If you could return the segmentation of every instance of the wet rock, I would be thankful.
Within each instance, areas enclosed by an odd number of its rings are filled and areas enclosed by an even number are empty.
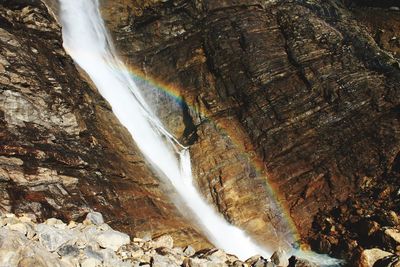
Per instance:
[[[123,0],[104,3],[103,12],[107,24],[126,62],[150,79],[155,78],[173,86],[186,102],[187,106],[177,107],[168,96],[156,100],[150,92],[148,98],[156,106],[155,111],[167,127],[184,142],[190,143],[194,170],[202,193],[225,216],[267,243],[275,233],[265,233],[272,226],[285,228],[277,211],[264,209],[273,205],[262,185],[264,175],[259,175],[252,164],[261,163],[268,178],[279,189],[303,235],[308,235],[313,215],[319,211],[332,208],[360,189],[375,187],[382,181],[381,176],[391,168],[392,160],[399,153],[400,141],[396,132],[398,126],[396,108],[399,102],[399,73],[393,53],[400,48],[390,40],[398,30],[398,13],[389,18],[388,13],[374,13],[377,19],[370,19],[370,13],[360,8],[358,17],[340,1],[281,1],[275,2],[243,1],[240,10],[236,1],[206,1],[188,2],[176,7],[156,1],[141,4]],[[384,47],[378,44],[377,29],[387,29],[391,36],[385,40]],[[368,209],[359,209],[360,215]],[[383,197],[391,193],[387,190]]]
[[[315,248],[317,252],[324,254],[326,254],[330,252],[331,250],[331,245],[327,237],[325,236],[321,236],[316,240],[314,244],[314,248]]]
[[[160,234],[168,232],[173,233],[181,241],[191,239],[188,243],[196,243],[200,247],[205,246],[209,243],[180,216],[172,203],[160,187],[158,179],[146,164],[128,132],[120,124],[85,74],[81,73],[63,49],[60,24],[51,14],[58,14],[57,10],[48,10],[58,6],[57,1],[45,1],[47,5],[38,0],[30,1],[13,1],[5,0],[0,5],[0,58],[0,134],[2,142],[0,146],[0,211],[12,211],[19,214],[26,213],[35,214],[41,222],[51,217],[77,220],[82,218],[91,210],[97,210],[105,214],[105,219],[119,229],[123,229],[130,233],[140,234],[151,229]]]
[[[293,256],[289,258],[289,263],[288,267],[318,267],[318,265],[308,261],[308,260],[303,259]]]
[[[283,266],[285,267],[289,265],[288,257],[287,256],[285,252],[281,249],[279,249],[272,254],[271,259],[272,263],[273,263],[277,266]]]

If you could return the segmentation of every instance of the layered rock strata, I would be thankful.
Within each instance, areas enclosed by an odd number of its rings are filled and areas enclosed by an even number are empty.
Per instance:
[[[379,190],[380,179],[387,179],[388,174],[399,169],[399,98],[400,79],[397,38],[398,21],[397,10],[348,9],[347,1],[263,1],[259,0],[233,1],[184,0],[153,1],[103,0],[102,4],[104,16],[123,58],[132,68],[132,72],[163,85],[157,88],[145,81],[137,79],[162,120],[183,143],[190,145],[197,184],[209,202],[231,222],[246,229],[264,243],[276,245],[286,236],[293,240],[284,211],[288,212],[303,236],[320,237],[311,229],[313,217],[320,210],[326,210],[325,216],[330,216],[330,208],[353,199],[363,203],[368,194],[355,194],[361,186],[372,185],[371,192]],[[200,248],[208,243],[180,217],[164,193],[170,190],[161,186],[138,152],[129,135],[118,123],[108,106],[74,65],[62,47],[59,26],[39,0],[0,1],[0,207],[2,211],[36,213],[40,219],[52,217],[78,220],[90,209],[100,210],[112,226],[138,235],[171,233],[178,243],[193,243]],[[341,219],[335,219],[348,233],[354,231]],[[399,181],[394,180],[389,193],[394,197]],[[55,1],[46,1],[56,14]],[[373,19],[366,18],[365,14],[376,14]],[[178,102],[169,95],[180,96]],[[386,207],[378,204],[377,210]],[[376,31],[376,26],[386,31]]]
[[[344,1],[262,1],[258,0],[236,1],[181,0],[161,1],[103,1],[103,13],[120,52],[133,71],[150,79],[162,81],[166,90],[181,97],[186,104],[178,103],[164,92],[158,92],[157,103],[153,103],[167,126],[184,142],[191,145],[197,183],[203,193],[228,220],[250,231],[261,240],[267,241],[272,224],[278,232],[286,227],[282,222],[285,218],[275,210],[269,186],[270,184],[304,237],[308,235],[314,215],[320,210],[329,209],[354,194],[365,177],[377,181],[394,166],[400,149],[399,121],[400,81],[399,61],[394,50],[378,43],[360,15],[364,10],[351,11]],[[397,11],[386,9],[393,18]],[[387,18],[380,16],[381,24]],[[149,90],[149,97],[156,94]],[[142,87],[150,89],[144,82]]]
[[[164,193],[170,190],[166,184],[162,189],[157,178],[139,153],[126,129],[121,126],[108,105],[95,89],[76,68],[74,64],[62,47],[61,28],[40,1],[0,1],[0,212],[33,213],[41,220],[51,217],[68,220],[78,220],[92,209],[104,212],[106,221],[112,226],[138,236],[149,234],[156,235],[168,233],[174,236],[177,244],[181,242],[190,243],[201,248],[208,245],[207,241],[178,214],[174,206]]]

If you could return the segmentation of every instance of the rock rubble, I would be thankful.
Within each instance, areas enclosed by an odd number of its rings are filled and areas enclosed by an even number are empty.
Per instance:
[[[191,246],[183,248],[174,246],[174,239],[168,235],[163,235],[153,239],[132,238],[121,232],[113,230],[104,220],[102,215],[97,212],[89,212],[82,224],[72,221],[67,224],[55,218],[51,218],[42,223],[36,223],[36,217],[27,215],[18,216],[8,213],[0,216],[0,266],[11,267],[15,266],[22,267],[34,266],[39,267],[52,267],[56,266],[63,267],[95,267],[99,266],[110,267],[121,266],[176,267],[180,266],[187,267],[223,267],[227,266],[240,267],[267,267],[288,266],[289,262],[284,252],[279,250],[273,254],[270,261],[258,255],[252,257],[243,262],[238,257],[226,253],[222,250],[215,248],[197,251]],[[315,266],[309,263],[305,265],[303,260],[292,261],[291,266]]]

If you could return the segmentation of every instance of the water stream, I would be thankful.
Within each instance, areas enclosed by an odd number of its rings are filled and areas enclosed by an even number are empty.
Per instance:
[[[60,0],[61,21],[63,28],[64,47],[78,65],[87,72],[101,94],[110,104],[114,113],[122,124],[127,128],[140,150],[152,167],[173,185],[180,198],[191,210],[207,238],[216,246],[243,259],[258,254],[268,257],[270,253],[256,244],[240,229],[230,224],[213,209],[203,198],[193,184],[189,149],[181,145],[163,126],[144,100],[139,89],[116,53],[99,11],[99,5],[98,0]]]
[[[122,124],[127,128],[145,158],[163,179],[167,179],[173,186],[180,198],[191,211],[198,223],[202,228],[204,235],[216,246],[244,260],[251,256],[258,254],[269,257],[271,252],[258,245],[242,230],[230,224],[207,203],[193,184],[193,180],[189,148],[183,146],[166,130],[145,101],[139,89],[130,75],[128,70],[118,57],[107,31],[100,13],[98,0],[59,0],[60,4],[61,21],[63,28],[63,35],[64,47],[74,60],[90,77],[103,97],[109,102],[114,113]],[[293,250],[288,253],[305,258],[313,262],[317,262],[323,266],[339,266],[340,262],[325,255],[321,255],[311,252],[305,252],[298,250]]]

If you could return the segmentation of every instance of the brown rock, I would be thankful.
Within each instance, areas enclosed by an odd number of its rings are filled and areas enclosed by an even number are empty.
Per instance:
[[[258,0],[238,1],[176,1],[174,5],[161,1],[146,1],[139,3],[123,0],[105,2],[103,10],[108,25],[125,60],[147,78],[153,77],[174,88],[174,93],[180,95],[187,103],[178,105],[165,93],[158,99],[157,112],[163,121],[182,141],[192,145],[191,152],[198,186],[209,201],[231,222],[249,231],[262,242],[270,244],[275,242],[275,231],[265,232],[274,227],[281,236],[291,237],[271,195],[268,182],[279,195],[279,199],[290,212],[302,234],[306,235],[311,226],[312,217],[320,209],[328,209],[360,189],[356,185],[359,177],[371,177],[370,185],[376,185],[379,176],[390,167],[400,149],[399,126],[395,109],[399,103],[400,74],[393,56],[376,43],[371,32],[362,27],[347,8],[332,1],[281,1],[276,4]]]
[[[41,1],[6,1],[0,2],[0,69],[0,210],[18,213],[34,213],[40,221],[50,217],[81,220],[89,210],[96,210],[105,214],[105,221],[118,229],[138,234],[151,230],[151,234],[156,235],[171,233],[176,237],[176,242],[186,244],[190,240],[198,247],[209,246],[206,240],[181,217],[165,194],[152,170],[150,170],[126,130],[119,123],[104,100],[86,78],[85,74],[79,72],[70,57],[66,55],[62,46],[61,29],[58,23],[49,13]]]
[[[375,263],[379,260],[388,256],[392,255],[391,253],[375,248],[371,249],[368,249],[363,251],[361,254],[359,261],[359,267],[373,267]]]

